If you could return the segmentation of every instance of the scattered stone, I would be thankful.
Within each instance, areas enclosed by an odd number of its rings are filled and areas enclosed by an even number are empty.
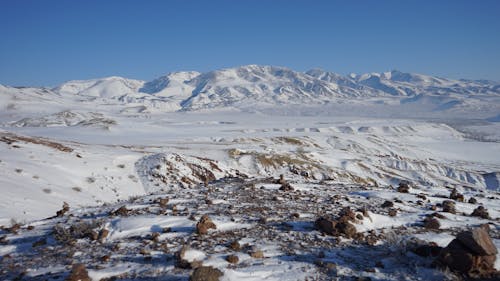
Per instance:
[[[157,202],[161,208],[166,208],[169,201],[169,198],[159,198],[158,197]]]
[[[444,200],[442,204],[443,212],[447,212],[449,213],[456,214],[455,203],[454,201],[448,200]]]
[[[393,208],[391,208],[388,213],[389,216],[393,217],[397,215],[397,210]]]
[[[288,183],[284,183],[284,185],[283,183],[279,189],[281,191],[292,191],[295,189]]]
[[[70,207],[69,209],[69,204],[67,202],[63,202],[63,204],[62,209],[56,212],[56,217],[62,217],[65,213],[69,211]]]
[[[490,217],[487,209],[483,206],[479,206],[472,212],[471,216],[479,217],[485,219],[491,219],[491,217]]]
[[[78,263],[80,264],[74,264],[72,267],[72,269],[69,276],[66,279],[66,281],[91,281],[91,279],[88,274],[87,270],[84,264]]]
[[[405,182],[401,182],[398,187],[397,190],[398,192],[403,193],[409,193],[410,188],[409,184]]]
[[[196,225],[196,229],[198,234],[203,235],[207,234],[209,229],[217,229],[216,225],[213,222],[209,217],[208,215],[203,215],[200,220]]]
[[[194,270],[189,279],[191,281],[218,281],[221,276],[223,276],[223,274],[221,271],[210,266],[200,266]]]
[[[98,240],[102,242],[109,234],[109,230],[105,228],[103,228],[99,233]]]
[[[234,255],[230,255],[226,257],[226,261],[232,264],[236,264],[240,261],[239,260],[238,256]]]
[[[260,258],[258,259],[264,258],[264,254],[263,251],[259,250],[254,250],[256,251],[252,251],[248,254],[253,258]]]
[[[449,198],[460,202],[464,202],[464,195],[458,192],[456,188],[454,188],[451,192]]]
[[[391,201],[387,200],[380,206],[383,208],[387,208],[395,206],[393,205],[395,204]]]
[[[337,235],[336,224],[338,224],[334,221],[330,219],[323,217],[319,217],[315,222],[315,228],[322,232],[331,235]]]
[[[477,202],[478,202],[476,198],[472,197],[468,200],[468,203],[473,204],[477,204]]]
[[[160,233],[156,232],[153,232],[150,237],[151,240],[155,242],[158,242],[159,240]]]
[[[130,210],[127,209],[126,206],[121,206],[121,207],[111,212],[110,215],[115,216],[128,216],[130,211]]]
[[[424,220],[424,227],[427,229],[439,229],[440,227],[440,223],[436,218],[432,217],[426,217]]]
[[[27,226],[27,230],[31,230],[30,231],[36,228],[32,225],[28,225],[30,226]]]
[[[341,222],[336,225],[336,229],[347,238],[353,238],[357,233],[355,226],[348,222]]]
[[[100,258],[101,261],[106,263],[107,261],[108,263],[111,257],[110,255],[105,255]]]
[[[445,248],[441,252],[436,261],[437,264],[441,266],[446,267],[455,272],[466,275],[471,278],[494,278],[499,276],[497,271],[495,269],[495,263],[497,250],[488,233],[485,229],[480,227],[473,230],[459,233],[455,239]]]
[[[241,249],[240,243],[238,241],[235,241],[231,242],[231,243],[229,247],[231,249],[234,251],[240,251]]]

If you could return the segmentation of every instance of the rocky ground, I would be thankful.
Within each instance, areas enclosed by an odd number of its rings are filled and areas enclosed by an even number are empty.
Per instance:
[[[3,226],[0,235],[0,275],[3,280],[188,280],[304,280],[456,280],[478,278],[497,280],[499,263],[496,257],[500,239],[498,200],[500,195],[491,191],[461,190],[446,188],[427,188],[405,184],[395,187],[379,187],[343,184],[327,181],[307,181],[303,179],[231,177],[196,185],[173,187],[167,192],[137,197],[111,205],[80,209],[65,205],[54,217],[24,225],[15,224]]]

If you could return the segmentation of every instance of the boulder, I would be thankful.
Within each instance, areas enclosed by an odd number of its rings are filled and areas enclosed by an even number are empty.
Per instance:
[[[208,215],[203,215],[200,220],[196,225],[196,230],[198,234],[203,235],[207,234],[209,229],[217,229],[216,225],[213,222],[209,217]]]
[[[464,202],[465,201],[464,199],[464,195],[458,192],[456,188],[454,188],[451,192],[449,198],[460,202]]]
[[[456,213],[455,204],[455,202],[450,200],[444,200],[442,204],[443,212],[446,212],[454,214]]]
[[[485,219],[491,219],[491,217],[490,217],[487,209],[482,206],[478,206],[471,214],[471,216],[479,217]]]
[[[499,276],[499,272],[495,268],[495,263],[497,250],[490,237],[486,229],[481,227],[470,231],[466,231],[459,233],[455,239],[445,248],[441,252],[436,261],[437,264],[446,267],[455,272],[462,274],[471,278],[495,278]]]
[[[221,276],[223,276],[223,273],[219,270],[210,266],[200,266],[194,270],[189,279],[191,281],[218,281]]]
[[[408,183],[405,182],[401,182],[398,187],[397,190],[398,192],[403,193],[409,193],[410,188]]]
[[[72,269],[69,276],[66,279],[66,281],[91,281],[91,279],[88,274],[88,273],[84,264],[78,263],[80,264],[74,264],[72,267]]]
[[[439,229],[440,227],[440,223],[436,218],[430,217],[428,217],[424,219],[424,227],[427,229]]]
[[[498,251],[497,251],[496,247],[493,242],[488,233],[484,228],[477,228],[471,231],[462,232],[457,235],[457,239],[464,245],[471,250],[474,254],[481,255],[496,255]]]

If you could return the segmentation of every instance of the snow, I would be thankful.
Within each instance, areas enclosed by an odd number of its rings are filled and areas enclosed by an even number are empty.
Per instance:
[[[293,241],[297,237],[312,235],[310,241],[330,241],[314,231],[314,218],[321,212],[329,212],[347,204],[358,207],[372,203],[369,216],[354,224],[359,232],[382,233],[404,228],[410,230],[405,235],[447,246],[456,231],[492,221],[469,216],[478,204],[456,202],[458,214],[441,213],[446,217],[439,220],[442,232],[418,232],[424,216],[433,212],[430,207],[447,199],[451,188],[456,188],[468,198],[474,196],[493,218],[499,218],[500,148],[497,117],[500,110],[498,86],[491,82],[461,81],[396,71],[344,76],[317,69],[302,73],[281,67],[250,65],[202,73],[194,72],[176,72],[148,81],[113,77],[81,81],[70,81],[52,89],[0,87],[0,225],[9,226],[13,220],[34,225],[35,229],[31,234],[21,231],[19,248],[30,248],[32,240],[51,231],[58,218],[48,220],[67,202],[76,218],[105,218],[109,235],[104,243],[115,243],[132,248],[137,246],[132,241],[158,232],[160,241],[177,246],[186,237],[192,237],[197,222],[189,217],[204,207],[218,228],[208,233],[218,238],[231,233],[244,233],[260,226],[259,217],[247,217],[235,214],[234,208],[241,207],[234,197],[235,190],[246,189],[270,194],[274,202],[258,214],[267,217],[272,230],[283,229],[276,241],[256,240],[251,237],[241,238],[240,243],[264,250],[265,259],[254,259],[244,252],[235,253],[241,261],[236,267],[226,262],[228,235],[223,243],[207,250],[203,240],[187,253],[187,257],[216,267],[224,272],[223,280],[302,280],[319,274],[312,260],[317,258],[298,244],[290,243],[291,256],[278,247],[278,241]],[[370,274],[347,262],[365,249],[343,247],[352,239],[340,239],[340,248],[325,249],[325,260],[337,263],[337,273],[341,275],[366,275],[374,278],[394,280],[400,277],[390,267]],[[102,269],[89,269],[90,277],[97,279],[143,270],[170,272],[175,267],[173,263],[145,265],[131,259]],[[307,209],[288,210],[299,213],[299,218],[291,219],[273,211],[298,198],[308,203]],[[278,178],[281,173],[291,180],[297,197],[291,197],[279,191],[280,185],[261,179]],[[109,211],[123,205],[139,214],[126,217],[108,217]],[[385,200],[396,201],[397,216],[391,217],[379,207]],[[364,259],[367,263],[377,258],[387,241],[380,241]],[[412,187],[409,194],[397,193],[393,187],[403,180],[411,182]],[[160,208],[154,200],[168,196],[168,214],[155,214]],[[8,244],[0,246],[0,255],[17,255],[20,249]],[[62,267],[27,272],[31,277],[67,270]],[[426,268],[413,279],[440,279]],[[227,178],[248,179],[239,186],[224,185]],[[350,203],[329,198],[339,188]],[[331,210],[315,210],[321,200],[331,200]],[[152,250],[152,259],[164,259],[167,254]],[[189,207],[186,213],[172,215],[173,204],[182,212]],[[216,186],[202,197],[205,186]],[[428,198],[417,205],[422,193]],[[85,251],[79,251],[80,258],[86,257]],[[8,233],[7,241],[17,236]],[[185,272],[176,277],[185,278]]]

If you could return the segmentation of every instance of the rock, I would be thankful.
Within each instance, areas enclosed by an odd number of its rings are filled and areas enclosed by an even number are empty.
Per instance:
[[[229,247],[231,249],[234,251],[240,251],[241,249],[241,247],[238,241],[235,241],[231,242],[231,243]]]
[[[264,258],[264,254],[263,251],[259,250],[256,250],[252,251],[248,254],[253,258],[260,258],[258,259]]]
[[[72,269],[69,276],[66,279],[66,281],[91,281],[91,278],[90,278],[86,269],[85,265],[80,263],[81,264],[74,264],[72,267]]]
[[[437,257],[440,253],[443,248],[438,246],[436,243],[432,242],[431,243],[417,246],[416,248],[412,250],[414,253],[420,256],[425,257]]]
[[[341,222],[336,225],[337,230],[347,238],[352,238],[356,235],[357,231],[355,227],[355,226],[348,222]]]
[[[339,217],[338,221],[355,221],[356,217],[356,213],[349,207],[344,207],[346,208],[342,208],[339,213]]]
[[[194,270],[189,279],[191,281],[218,281],[221,276],[223,276],[223,274],[221,271],[210,266],[200,266]]]
[[[468,201],[468,203],[473,204],[477,204],[477,199],[473,197],[471,197]]]
[[[451,192],[449,198],[460,202],[464,202],[464,195],[458,192],[456,188],[454,188]]]
[[[496,247],[493,242],[488,233],[484,228],[476,228],[475,230],[462,232],[457,235],[457,239],[464,245],[471,250],[474,254],[481,255],[496,255],[498,251],[497,251]]]
[[[203,235],[207,234],[209,229],[217,229],[216,225],[213,222],[208,216],[209,215],[203,215],[200,220],[196,225],[196,229],[198,234]]]
[[[109,262],[109,261],[111,257],[110,255],[105,255],[100,258],[101,261],[106,263]]]
[[[336,222],[330,219],[323,217],[319,217],[315,222],[315,228],[322,232],[331,235],[336,235],[337,233],[336,226]]]
[[[292,191],[295,189],[288,183],[284,183],[284,185],[283,183],[279,189],[281,191]]]
[[[393,205],[395,204],[391,201],[387,200],[380,206],[383,208],[387,208],[395,206]]]
[[[388,213],[389,216],[393,217],[397,215],[397,210],[393,208],[391,208]]]
[[[240,261],[239,260],[238,256],[234,255],[230,255],[226,257],[226,261],[232,264],[236,264]]]
[[[486,210],[483,206],[479,206],[472,212],[471,216],[479,217],[485,219],[491,219],[491,216],[490,218],[487,208]]]
[[[124,206],[122,206],[116,210],[112,211],[110,214],[110,215],[115,216],[128,216],[130,211],[131,210],[129,210]]]
[[[188,269],[191,268],[190,262],[189,261],[185,259],[185,254],[189,249],[189,247],[185,245],[181,247],[181,249],[175,254],[176,262],[176,266],[180,268]]]
[[[409,183],[403,182],[401,182],[398,187],[397,190],[398,192],[403,193],[409,193],[410,188],[408,184]]]
[[[476,229],[459,233],[455,239],[445,248],[441,252],[436,261],[437,264],[459,273],[467,276],[471,278],[494,278],[499,276],[499,272],[495,270],[495,263],[497,250],[488,233],[484,228],[476,228]]]
[[[454,201],[448,200],[444,200],[442,204],[443,212],[447,212],[449,213],[456,214],[455,203]]]
[[[280,174],[280,178],[274,182],[277,184],[281,184],[282,185],[287,184],[287,181],[285,179],[283,174]]]
[[[63,206],[62,209],[56,212],[56,217],[62,217],[65,213],[69,211],[70,207],[69,209],[69,204],[67,202],[63,202]]]
[[[157,202],[161,208],[166,208],[169,201],[169,198],[159,198],[158,197]]]
[[[105,228],[103,228],[99,233],[98,241],[99,240],[101,242],[103,242],[104,239],[107,238],[108,234],[109,236],[109,230]]]
[[[424,227],[427,229],[439,229],[440,227],[440,223],[436,218],[430,217],[428,217],[424,219]]]

